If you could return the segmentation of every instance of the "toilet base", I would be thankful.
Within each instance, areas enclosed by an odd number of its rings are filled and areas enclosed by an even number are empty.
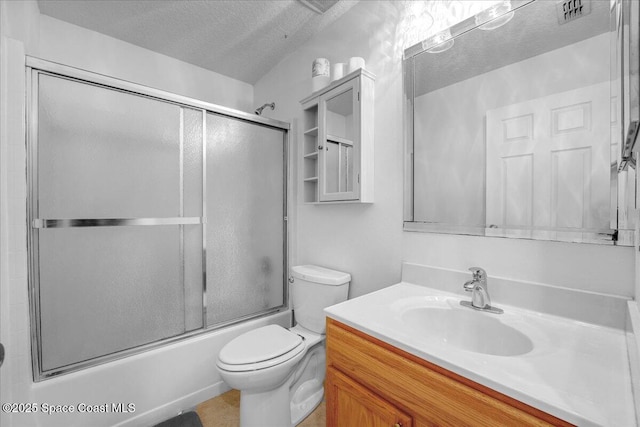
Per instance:
[[[290,396],[289,391],[289,386],[285,383],[276,389],[262,392],[245,391],[241,390],[240,403],[240,427],[278,427],[291,426],[291,416],[288,409]]]
[[[316,379],[311,379],[300,385],[290,404],[292,425],[295,426],[301,422],[316,409],[323,399],[324,395],[324,388],[320,382]]]
[[[291,360],[289,364],[281,369],[283,375],[274,383],[270,377],[278,365],[262,372],[253,371],[231,372],[219,369],[224,380],[233,387],[240,390],[240,427],[287,427],[296,426],[316,408],[324,397],[323,383],[326,370],[326,362],[324,342],[324,336],[312,333],[300,327],[293,327],[291,331],[301,336],[309,347]],[[280,384],[275,388],[271,389],[271,384]]]
[[[296,426],[317,408],[324,396],[324,389],[318,380],[312,379],[300,385],[293,400],[291,400],[289,386],[285,384],[277,389],[263,392],[241,391],[240,402],[240,427],[283,427]]]

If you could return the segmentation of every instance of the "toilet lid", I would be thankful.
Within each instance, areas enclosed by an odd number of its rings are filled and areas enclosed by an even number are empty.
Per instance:
[[[236,365],[242,365],[256,363],[275,358],[291,351],[302,343],[302,337],[278,325],[268,325],[245,333],[234,339],[224,346],[219,355],[219,360],[225,364]]]

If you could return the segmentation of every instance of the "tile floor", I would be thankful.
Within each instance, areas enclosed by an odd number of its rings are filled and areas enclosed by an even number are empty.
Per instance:
[[[228,392],[202,403],[197,406],[197,412],[204,427],[239,427],[239,401],[240,393],[236,390],[232,390]],[[325,403],[323,401],[298,427],[326,427]]]

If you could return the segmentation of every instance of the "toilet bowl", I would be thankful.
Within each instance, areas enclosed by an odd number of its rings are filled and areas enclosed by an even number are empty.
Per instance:
[[[291,374],[295,365],[305,356],[306,348],[302,338],[277,325],[270,325],[253,330],[240,336],[225,346],[219,354],[217,365],[225,382],[233,388],[240,389],[249,387],[256,391],[272,389],[282,384]]]
[[[324,337],[297,326],[289,330],[277,325],[268,325],[254,330],[242,335],[229,343],[219,355],[217,366],[223,380],[231,387],[241,391],[240,418],[242,427],[273,427],[297,425],[321,402],[323,395],[322,383],[324,379]],[[262,344],[271,351],[259,350],[253,354],[248,349],[256,349]],[[234,356],[241,356],[243,363],[238,363],[240,358],[234,359]]]
[[[324,308],[347,299],[350,275],[321,267],[305,265],[292,268],[293,284],[291,289],[295,316],[299,323],[288,330],[278,325],[269,325],[242,334],[225,345],[218,355],[217,368],[222,378],[230,387],[240,390],[240,427],[280,427],[297,425],[321,402],[324,394],[323,384],[325,373],[325,341]]]

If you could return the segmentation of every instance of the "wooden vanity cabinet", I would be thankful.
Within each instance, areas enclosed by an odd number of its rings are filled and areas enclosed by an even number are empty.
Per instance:
[[[327,350],[327,372],[326,381],[327,427],[362,426],[388,427],[481,426],[569,426],[573,425],[562,420],[399,349],[332,319],[327,318],[326,346]]]

